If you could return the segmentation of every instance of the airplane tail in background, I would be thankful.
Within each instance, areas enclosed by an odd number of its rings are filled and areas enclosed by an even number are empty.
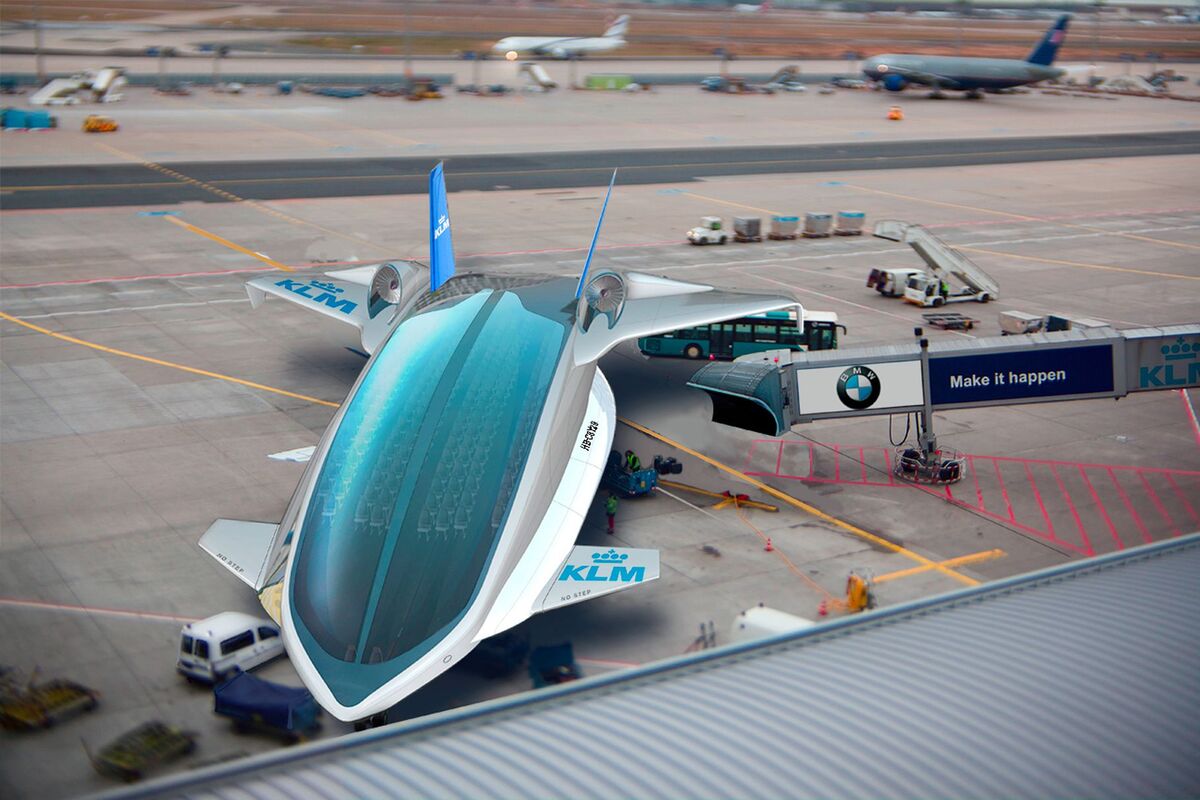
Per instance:
[[[1062,15],[1046,33],[1035,48],[1026,59],[1027,62],[1038,65],[1049,66],[1054,62],[1059,47],[1065,38],[1070,15]]]
[[[430,173],[429,186],[430,216],[430,291],[435,291],[455,274],[455,264],[450,225],[446,187],[443,170],[443,163],[439,162]]]
[[[616,21],[603,33],[604,38],[623,38],[626,34],[629,25],[630,15],[625,14],[618,17]]]

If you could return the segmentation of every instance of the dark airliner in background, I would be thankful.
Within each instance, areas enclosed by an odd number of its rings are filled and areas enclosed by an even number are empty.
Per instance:
[[[867,77],[880,83],[889,91],[901,91],[911,84],[925,85],[933,89],[933,96],[939,96],[943,90],[966,91],[968,97],[979,98],[982,91],[994,91],[1026,85],[1060,77],[1066,71],[1052,66],[1058,49],[1065,37],[1070,15],[1059,16],[1026,60],[904,54],[884,54],[867,59],[861,68]]]

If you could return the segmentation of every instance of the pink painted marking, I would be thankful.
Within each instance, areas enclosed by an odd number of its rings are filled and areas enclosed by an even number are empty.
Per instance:
[[[1200,522],[1200,516],[1197,516],[1197,512],[1189,500],[1186,495],[1178,485],[1171,474],[1167,472],[1166,477],[1171,486],[1174,493],[1187,510],[1193,521]]]
[[[834,452],[835,463],[834,482],[840,482],[840,452],[839,445],[835,444],[832,445]]]
[[[169,614],[68,604],[63,604],[8,597],[0,599],[0,605],[89,614],[128,618],[147,619],[155,621],[181,622],[187,623],[196,621],[201,618]]]
[[[1052,465],[1051,470],[1054,476],[1060,491],[1070,510],[1082,539],[1086,554],[1090,556],[1096,554],[1083,525],[1075,505],[1072,500],[1068,491],[1059,474],[1056,466]]]
[[[810,443],[807,445],[808,449],[809,459],[808,478],[812,479],[815,475],[815,453],[813,445]]]
[[[1008,513],[1009,520],[1016,522],[1015,514],[1010,501],[1006,486],[1001,473],[998,461],[992,461],[996,476],[999,482],[1003,500]]]
[[[1145,543],[1150,543],[1152,539],[1140,516],[1132,504],[1127,494],[1121,485],[1113,469],[1107,471],[1112,482],[1123,502],[1127,510],[1139,531]]]
[[[1055,536],[1054,526],[1052,522],[1037,486],[1033,474],[1027,462],[1024,468],[1036,501],[1042,514],[1048,530],[1051,536]]]
[[[859,449],[859,453],[861,469],[861,479],[864,484],[868,483],[868,475],[865,452],[865,448],[861,447]]]
[[[974,456],[968,456],[968,464],[971,471],[975,486],[977,499],[978,509],[986,511],[985,505],[979,480],[978,472],[975,467]]]
[[[777,458],[776,469],[776,475],[780,474],[781,470],[781,464],[784,448],[784,443],[781,439],[779,442]]]
[[[751,444],[750,448],[744,461],[742,471],[746,473],[749,469],[752,462],[753,454],[759,442],[765,440],[754,440]]]
[[[1047,221],[1077,219],[1102,218],[1116,216],[1125,216],[1131,214],[1163,214],[1200,211],[1200,207],[1189,207],[1185,208],[1157,209],[1144,209],[1133,212],[1098,212],[1040,217],[1040,221]],[[937,223],[923,226],[930,229],[935,229],[951,227],[981,227],[1007,224],[1011,224],[1015,221],[1011,219],[989,219],[960,222]]]
[[[949,501],[953,505],[992,518],[1035,536],[1045,539],[1065,548],[1079,553],[1087,557],[1095,554],[1074,543],[1061,539],[1054,535],[1019,522],[1014,522],[1001,515],[979,508],[961,500],[954,499]],[[915,484],[906,484],[939,498],[944,499],[943,494],[938,490],[931,487]]]
[[[1200,476],[1200,471],[1194,471],[1169,468],[1137,467],[1137,466],[1055,460],[997,456],[985,456],[989,458],[1002,461],[1062,466],[1075,468],[1079,467],[1092,468],[1104,470],[1110,468],[1120,470],[1126,470],[1144,472],[1161,472],[1179,475],[1191,475]]]
[[[1195,441],[1198,447],[1200,445],[1200,420],[1197,419],[1197,415],[1191,403],[1187,389],[1180,389],[1179,394],[1184,403],[1187,414],[1192,428]]]
[[[1124,549],[1125,546],[1116,529],[1105,506],[1098,493],[1091,482],[1084,468],[1080,467],[1079,472],[1101,515],[1110,531],[1118,550]]]
[[[1153,488],[1146,479],[1143,471],[1139,470],[1137,474],[1153,504],[1167,523],[1174,536],[1178,537],[1182,535],[1171,516]]]

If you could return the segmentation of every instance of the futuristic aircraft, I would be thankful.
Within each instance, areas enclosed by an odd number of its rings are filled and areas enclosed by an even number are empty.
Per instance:
[[[599,37],[540,37],[518,36],[507,37],[496,42],[491,49],[495,52],[503,54],[510,61],[526,53],[562,59],[575,57],[590,53],[608,52],[626,45],[624,37],[628,29],[630,15],[622,15]]]
[[[443,171],[439,163],[430,176],[430,265],[392,263],[328,273],[317,279],[278,275],[256,278],[246,285],[254,306],[272,294],[357,327],[369,360],[319,441],[280,523],[217,520],[199,544],[253,589],[280,627],[292,663],[318,702],[339,720],[380,723],[387,709],[461,660],[480,642],[538,613],[658,578],[658,551],[574,545],[610,453],[616,419],[614,398],[596,362],[621,341],[797,305],[791,297],[742,294],[635,272],[588,275],[608,195],[579,278],[544,275],[455,274]]]
[[[981,97],[981,90],[993,91],[1031,84],[1063,76],[1064,70],[1052,66],[1059,47],[1065,38],[1070,15],[1062,15],[1047,31],[1039,43],[1025,60],[905,54],[887,54],[875,56],[863,62],[862,71],[867,77],[880,82],[889,91],[903,91],[910,83],[932,87],[934,96],[940,96],[943,90],[966,91],[971,98]]]

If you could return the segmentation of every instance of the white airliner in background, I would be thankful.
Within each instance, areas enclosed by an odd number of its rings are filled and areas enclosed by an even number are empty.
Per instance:
[[[599,37],[549,37],[513,36],[502,39],[492,46],[493,52],[504,54],[509,61],[514,60],[523,54],[541,55],[564,59],[592,53],[608,52],[624,46],[626,42],[624,37],[627,31],[630,19],[630,15],[622,15]]]
[[[767,13],[770,9],[771,4],[770,0],[766,0],[760,4],[750,4],[740,3],[733,6],[735,13]]]
[[[311,276],[291,274],[259,277],[246,284],[256,308],[269,294],[356,327],[370,358],[311,455],[297,490],[280,522],[216,521],[199,544],[253,589],[276,622],[299,677],[328,712],[340,720],[382,722],[388,709],[463,659],[480,642],[542,612],[658,579],[657,550],[575,545],[608,459],[617,420],[614,398],[596,362],[619,343],[659,333],[797,306],[794,297],[730,292],[641,273],[606,271],[588,278],[599,223],[579,279],[552,275],[455,274],[445,184],[440,163],[431,174],[430,267],[401,261]]]

